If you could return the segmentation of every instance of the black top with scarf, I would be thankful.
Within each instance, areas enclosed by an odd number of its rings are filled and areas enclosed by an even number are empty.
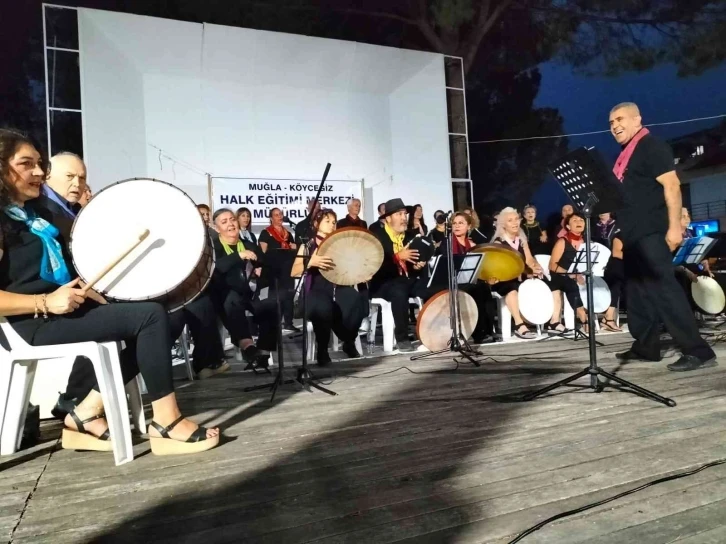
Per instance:
[[[249,261],[241,259],[236,249],[236,243],[232,248],[234,253],[227,255],[218,235],[212,239],[215,256],[215,268],[213,276],[213,284],[216,289],[220,289],[227,288],[250,297],[252,293],[246,273],[246,268]],[[259,247],[243,241],[246,250],[254,251],[257,256],[257,261],[250,262],[254,268],[263,266],[265,256]]]
[[[50,212],[52,217],[51,223],[59,230],[60,234],[66,241],[70,242],[70,235],[76,217],[71,217],[59,204],[41,192],[39,197],[33,201],[36,207],[40,207],[44,208]],[[81,209],[80,205],[68,203],[69,208],[77,214]],[[52,191],[51,187],[46,187],[45,190]],[[61,197],[55,193],[60,199]]]
[[[378,271],[374,275],[369,285],[370,290],[373,294],[384,284],[389,281],[397,278],[401,276],[400,272],[400,268],[395,258],[394,247],[393,242],[388,235],[384,227],[371,232],[380,242],[384,251],[384,256],[382,264]],[[411,239],[404,237],[404,245]]]
[[[30,232],[29,227],[23,222],[12,220],[4,213],[0,212],[0,230],[2,253],[0,260],[0,290],[22,294],[49,294],[58,289],[59,285],[46,281],[40,277],[40,266],[42,261],[43,247],[41,238]],[[34,319],[33,315],[7,316],[8,321],[14,324],[15,328],[36,328],[42,323],[44,319]],[[25,208],[34,210],[38,216],[51,223],[53,218],[50,212],[41,206],[36,200],[25,203]],[[60,243],[65,261],[72,279],[77,277],[64,239],[60,233],[56,239]],[[22,332],[22,337],[29,337],[33,334]],[[49,318],[54,319],[55,315]]]

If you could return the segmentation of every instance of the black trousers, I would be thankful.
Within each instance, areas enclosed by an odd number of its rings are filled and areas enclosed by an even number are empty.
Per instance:
[[[169,322],[169,336],[170,346],[180,336],[184,326],[188,325],[190,334],[194,342],[193,365],[195,372],[199,372],[204,368],[224,359],[224,352],[219,332],[216,326],[216,314],[212,299],[205,293],[203,293],[191,303],[171,314],[167,314]],[[86,357],[78,357],[75,361],[66,388],[66,394],[71,398],[83,399],[97,384],[93,364]],[[140,304],[132,302],[128,305]]]
[[[198,373],[203,369],[213,365],[225,359],[224,349],[217,325],[217,313],[212,299],[207,293],[203,293],[184,307],[169,315],[170,327],[170,337],[173,343],[180,336],[185,325],[188,327],[190,335],[194,342],[194,351],[192,357],[194,370]]]
[[[611,257],[605,270],[604,278],[610,290],[611,298],[610,307],[618,307],[624,286],[624,269],[623,260]]]
[[[306,314],[313,327],[319,351],[328,349],[331,331],[344,342],[354,342],[359,333],[360,325],[369,312],[368,297],[349,286],[336,286],[335,291],[324,289],[311,289],[306,298]]]
[[[579,287],[576,280],[564,274],[551,273],[551,278],[549,282],[550,288],[553,291],[563,291],[572,309],[575,310],[584,306],[583,302],[580,295]]]
[[[624,250],[624,262],[628,303],[628,320],[630,332],[635,339],[631,349],[645,359],[660,360],[660,340],[659,327],[662,322],[684,354],[695,356],[704,361],[715,356],[714,352],[700,336],[696,321],[685,294],[675,276],[672,263],[672,256],[666,243],[664,234],[652,234],[626,244]]]
[[[252,300],[248,297],[230,289],[216,288],[213,294],[213,298],[217,312],[225,327],[229,332],[233,343],[238,347],[240,340],[252,338],[250,322],[246,312],[252,313],[259,332],[257,344],[258,348],[269,351],[275,351],[277,344],[277,332],[279,325],[277,318],[276,300],[273,293],[266,300]]]
[[[401,276],[390,280],[377,287],[376,291],[371,293],[371,298],[381,298],[391,303],[395,327],[395,336],[397,341],[404,341],[408,340],[408,299],[413,293],[414,280],[404,276]]]
[[[160,304],[149,302],[118,303],[102,305],[87,300],[77,311],[60,316],[52,316],[49,321],[42,323],[31,336],[24,335],[22,325],[16,329],[30,345],[46,345],[93,341],[98,342],[125,341],[126,345],[120,357],[124,382],[128,383],[141,371],[151,400],[155,401],[173,392],[170,331],[167,313]],[[91,389],[99,390],[93,367],[88,359],[79,358],[74,365],[74,370],[79,366],[74,382],[78,395],[72,395],[80,399],[84,398]]]

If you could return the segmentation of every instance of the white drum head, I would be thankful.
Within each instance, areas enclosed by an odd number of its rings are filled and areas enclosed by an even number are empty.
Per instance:
[[[597,262],[594,262],[592,271],[594,276],[599,277],[604,276],[604,272],[611,255],[611,251],[604,245],[594,241],[591,245],[591,249],[595,249],[598,253]]]
[[[72,229],[70,247],[74,266],[84,281],[90,280],[134,244],[145,228],[150,231],[149,236],[102,279],[96,285],[96,289],[112,298],[120,300],[148,300],[162,296],[181,284],[193,273],[203,254],[207,240],[206,228],[193,201],[181,190],[165,182],[149,179],[133,179],[120,182],[101,190],[79,214]]]
[[[611,294],[608,286],[604,279],[600,277],[593,277],[593,289],[594,313],[603,313],[609,308],[611,300]],[[588,309],[586,285],[580,285],[579,289],[584,308]]]
[[[518,295],[520,313],[525,320],[534,325],[541,325],[550,321],[554,311],[554,302],[552,292],[545,282],[539,279],[535,278],[526,280],[519,286]]]
[[[691,284],[691,293],[696,304],[704,313],[715,315],[721,313],[726,305],[726,298],[723,290],[715,279],[708,277],[699,277],[697,282]]]

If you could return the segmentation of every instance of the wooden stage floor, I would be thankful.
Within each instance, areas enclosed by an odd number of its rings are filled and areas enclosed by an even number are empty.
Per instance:
[[[242,388],[268,379],[242,372],[238,363],[226,374],[201,382],[177,384],[183,411],[201,423],[221,426],[226,440],[221,447],[201,455],[156,458],[143,440],[138,442],[134,462],[115,468],[110,454],[70,452],[58,448],[59,426],[45,424],[42,445],[0,459],[0,539],[18,543],[122,542],[349,543],[506,543],[528,527],[553,515],[603,499],[663,476],[674,474],[726,456],[726,343],[715,344],[722,360],[720,367],[688,373],[673,373],[664,368],[672,353],[661,363],[618,364],[612,354],[628,346],[628,334],[598,336],[607,345],[598,351],[604,369],[677,400],[677,408],[669,408],[630,393],[611,389],[599,394],[572,387],[534,402],[515,402],[512,394],[549,383],[583,368],[587,360],[586,343],[559,340],[482,347],[488,358],[479,369],[444,358],[413,362],[402,356],[333,363],[331,388],[339,394],[336,398],[286,387],[271,404],[267,393],[245,393]],[[521,540],[525,543],[726,543],[726,464],[644,490],[598,508],[556,522]]]

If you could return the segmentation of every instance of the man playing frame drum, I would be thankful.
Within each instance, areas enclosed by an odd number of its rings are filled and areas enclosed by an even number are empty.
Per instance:
[[[382,218],[383,224],[382,228],[372,231],[383,247],[384,253],[383,263],[370,282],[370,292],[372,298],[381,298],[390,302],[395,326],[395,336],[398,346],[398,350],[402,352],[410,352],[414,350],[408,336],[408,301],[413,291],[415,279],[410,277],[407,266],[409,262],[415,271],[421,270],[426,263],[419,261],[418,251],[411,249],[406,246],[405,234],[408,226],[406,206],[400,198],[390,199],[385,204],[385,212]]]

